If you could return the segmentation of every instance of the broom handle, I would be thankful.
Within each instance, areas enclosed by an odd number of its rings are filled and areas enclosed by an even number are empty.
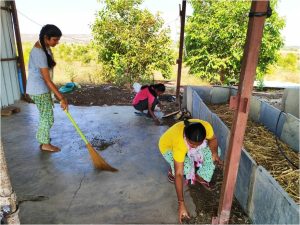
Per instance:
[[[88,141],[78,126],[71,115],[66,109],[65,112],[68,117],[77,131],[78,133],[81,137],[85,143],[87,145],[89,142]]]

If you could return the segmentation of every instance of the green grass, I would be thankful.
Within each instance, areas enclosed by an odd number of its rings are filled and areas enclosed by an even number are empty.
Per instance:
[[[269,71],[264,78],[265,81],[273,81],[288,82],[300,84],[300,49],[296,50],[286,50],[286,49],[281,51],[281,55],[278,61],[277,65],[271,66],[269,67]]]
[[[62,84],[68,82],[75,82],[83,84],[100,84],[104,82],[101,76],[101,65],[95,63],[91,63],[86,65],[79,62],[75,62],[69,63],[62,61],[57,61],[57,65],[54,72],[54,82]],[[202,80],[193,76],[188,74],[188,68],[183,66],[181,77],[181,85],[209,85],[209,83]],[[170,81],[176,85],[177,81],[177,65],[174,65],[172,74],[170,79],[164,79],[158,71],[154,75],[154,80],[159,81]]]
[[[100,64],[95,64],[97,63],[92,62],[88,64],[83,64],[79,62],[67,62],[60,60],[59,62],[57,59],[57,66],[55,67],[54,74],[54,82],[57,83],[64,84],[62,83],[72,82],[76,82],[82,84],[99,84],[103,83],[102,77],[101,76],[102,72],[102,68]]]
[[[76,61],[67,62],[62,58],[58,57],[59,54],[55,54],[55,58],[57,65],[54,70],[54,82],[56,83],[63,84],[69,82],[76,82],[82,84],[99,84],[104,83],[102,75],[102,68],[101,64],[98,64],[93,61],[87,64]],[[285,82],[300,83],[300,63],[299,51],[291,51],[297,55],[297,69],[293,71],[278,65],[270,67],[269,73],[264,78],[265,81],[278,81]],[[181,76],[181,85],[209,85],[208,82],[189,74],[189,68],[183,64]],[[177,64],[173,66],[172,73],[170,79],[164,79],[159,72],[154,72],[154,80],[158,81],[160,80],[169,81],[175,85],[176,85],[177,81],[177,69],[178,65]],[[26,42],[27,43],[22,43],[23,47],[24,57],[26,69],[28,68],[29,53],[34,43]],[[283,58],[289,51],[284,50],[286,51],[282,51]]]
[[[290,71],[283,68],[277,67],[279,68],[275,68],[275,69],[271,74],[267,74],[264,78],[265,81],[274,81],[287,82],[300,84],[300,70],[294,71]]]
[[[199,85],[197,86],[209,85],[209,83],[189,74],[189,68],[183,64],[181,74],[181,82],[180,80],[181,85]],[[154,80],[170,81],[176,85],[177,83],[177,77],[178,65],[174,65],[173,68],[171,77],[168,79],[164,79],[159,72],[156,72],[154,75]]]
[[[102,80],[101,73],[102,69],[100,65],[93,62],[88,64],[83,64],[79,62],[66,62],[62,60],[57,59],[57,65],[54,71],[54,82],[62,84],[68,82],[75,82],[83,84],[99,84],[103,83],[103,78]],[[272,70],[272,73],[266,75],[264,79],[266,81],[276,81],[296,83],[300,83],[300,74],[299,70],[295,71],[290,71],[280,67],[277,67]],[[181,85],[197,85],[201,86],[205,85],[209,85],[209,83],[188,73],[188,67],[183,66],[181,76]],[[158,71],[154,75],[154,80],[158,81],[160,80],[173,82],[175,86],[177,82],[177,65],[174,65],[172,74],[169,79],[164,79]]]

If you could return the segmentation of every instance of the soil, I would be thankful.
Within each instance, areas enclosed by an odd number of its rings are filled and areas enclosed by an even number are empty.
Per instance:
[[[68,100],[69,104],[79,106],[97,106],[120,105],[131,105],[132,99],[134,98],[135,94],[132,88],[126,87],[119,87],[109,84],[103,84],[99,85],[82,85],[80,89],[76,89],[71,93],[63,94]],[[217,215],[218,206],[220,197],[221,188],[223,177],[222,169],[217,168],[212,179],[212,183],[214,188],[213,191],[209,191],[200,185],[198,184],[189,186],[190,193],[196,206],[196,217],[186,220],[185,223],[192,224],[211,224],[212,220],[212,217]],[[161,110],[165,115],[178,110],[179,106],[175,100],[175,89],[174,84],[166,82],[165,84],[167,88],[165,93],[160,98],[162,106]],[[232,206],[229,224],[250,224],[251,222],[240,206],[237,200],[234,199]],[[96,149],[101,150],[105,149],[108,145],[113,144],[108,140],[102,140],[93,140],[93,144]],[[171,116],[162,120],[163,125],[171,126],[178,121],[178,117],[174,116]],[[188,113],[182,116],[189,116]]]
[[[110,84],[93,85],[85,84],[80,87],[81,88],[76,88],[73,92],[63,94],[67,99],[69,104],[77,106],[112,106],[110,105],[128,106],[132,105],[132,101],[135,95],[133,88],[127,87],[118,87],[114,85]],[[176,104],[175,92],[175,88],[172,83],[164,82],[167,88],[164,94],[160,96],[160,100],[162,107],[161,111],[165,114],[171,113],[178,110],[180,105]],[[173,117],[169,117],[162,120],[162,125],[173,125],[175,121],[174,121]],[[57,86],[60,87],[60,85]]]
[[[131,105],[131,102],[135,95],[133,91],[128,88],[124,87],[119,87],[112,85],[108,84],[94,85],[90,85],[86,84],[81,86],[81,88],[76,88],[73,92],[64,94],[64,96],[68,99],[68,103],[72,105],[81,106],[94,106],[127,105]]]

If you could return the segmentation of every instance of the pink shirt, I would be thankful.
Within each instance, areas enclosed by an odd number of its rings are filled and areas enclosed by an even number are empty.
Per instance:
[[[148,99],[148,103],[151,107],[153,103],[155,99],[155,98],[150,92],[148,87],[146,88],[145,88],[139,91],[136,95],[133,100],[133,103],[131,104],[135,105],[139,103],[139,102],[143,100]]]

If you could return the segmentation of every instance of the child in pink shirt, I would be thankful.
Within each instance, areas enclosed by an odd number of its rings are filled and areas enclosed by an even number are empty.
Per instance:
[[[154,113],[154,109],[157,104],[159,104],[159,102],[157,98],[158,96],[165,92],[165,85],[161,83],[157,84],[151,85],[150,86],[146,85],[142,86],[140,91],[138,92],[133,100],[133,105],[135,109],[142,112],[144,110],[148,110],[148,116],[153,118],[156,124],[160,124],[159,120],[158,119],[155,115]]]

